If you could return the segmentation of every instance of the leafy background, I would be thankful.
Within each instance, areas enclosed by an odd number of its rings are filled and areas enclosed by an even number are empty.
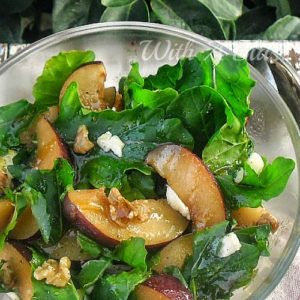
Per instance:
[[[140,21],[160,23],[190,30],[213,39],[262,39],[275,40],[279,39],[300,40],[300,0],[294,0],[183,0],[78,0],[0,0],[0,42],[17,43],[31,43],[54,32],[86,24],[113,21]]]

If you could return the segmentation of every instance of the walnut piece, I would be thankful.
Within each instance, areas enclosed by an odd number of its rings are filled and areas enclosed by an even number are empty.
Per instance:
[[[109,211],[111,220],[117,224],[122,227],[126,227],[128,222],[138,220],[136,221],[143,222],[149,218],[149,214],[145,206],[144,206],[138,201],[131,202],[125,199],[120,193],[118,189],[112,188],[108,196],[109,206]]]
[[[94,145],[89,139],[88,134],[88,130],[86,126],[85,125],[81,125],[78,129],[73,148],[74,152],[78,154],[85,154],[89,151],[94,147]]]
[[[5,189],[9,187],[11,183],[11,179],[9,175],[8,177],[8,174],[2,171],[0,171],[0,192],[4,192]]]
[[[0,274],[0,282],[7,288],[13,288],[15,284],[16,280],[15,274],[14,273],[12,269],[7,262],[4,262],[1,269]]]
[[[40,280],[47,279],[44,281],[48,284],[58,287],[65,287],[69,281],[71,277],[70,272],[71,260],[67,257],[62,257],[59,262],[53,259],[49,259],[46,261],[34,271],[34,277],[36,280]]]
[[[267,212],[266,212],[262,214],[256,224],[257,225],[270,225],[273,233],[277,230],[279,226],[279,222],[278,221],[271,213]]]

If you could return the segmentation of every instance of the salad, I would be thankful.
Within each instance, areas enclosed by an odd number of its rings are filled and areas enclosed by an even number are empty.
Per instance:
[[[105,86],[107,71],[103,63],[95,60],[94,51],[74,51],[60,53],[49,59],[33,87],[34,103],[23,99],[0,108],[0,289],[15,299],[88,299],[135,300],[162,299],[229,299],[235,290],[248,284],[255,275],[260,256],[269,256],[268,237],[279,227],[279,221],[262,205],[283,191],[295,166],[294,160],[278,156],[271,162],[257,152],[245,126],[253,113],[248,96],[256,83],[251,79],[247,61],[227,54],[216,64],[212,51],[202,52],[191,58],[183,58],[174,65],[163,65],[154,75],[144,76],[139,72],[139,63],[133,63],[128,75],[120,79],[118,88]]]

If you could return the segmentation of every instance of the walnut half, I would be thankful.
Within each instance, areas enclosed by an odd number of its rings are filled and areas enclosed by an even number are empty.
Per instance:
[[[94,145],[89,139],[88,134],[88,130],[86,126],[87,125],[80,125],[78,129],[73,148],[74,152],[78,154],[85,154],[89,151],[94,147]]]
[[[133,203],[124,198],[120,193],[118,189],[112,188],[108,196],[109,206],[109,212],[111,220],[117,224],[122,227],[126,227],[127,223],[130,221],[138,220],[140,222],[146,221],[149,217],[149,213],[143,205],[137,201],[133,202]]]
[[[62,257],[59,262],[55,260],[51,259],[49,259],[46,261],[34,271],[34,277],[36,280],[40,280],[47,279],[44,281],[48,284],[58,287],[65,287],[69,281],[71,277],[70,272],[71,260],[67,257]]]

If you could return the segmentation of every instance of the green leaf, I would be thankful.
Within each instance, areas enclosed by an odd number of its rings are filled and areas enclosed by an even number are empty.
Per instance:
[[[224,39],[225,37],[222,27],[220,23],[214,14],[203,4],[196,0],[188,0],[184,1],[178,0],[152,0],[151,5],[153,10],[159,19],[163,24],[174,26],[184,29],[191,30],[197,33],[213,39]]]
[[[93,3],[93,0],[55,0],[52,14],[53,30],[54,32],[58,32],[69,28],[76,27],[82,25],[88,24],[89,19],[90,9]]]
[[[70,75],[73,71],[83,64],[89,62],[94,61],[95,55],[93,51],[77,51],[73,50],[75,51],[63,52],[53,57],[47,61],[44,67],[43,72],[37,79],[35,84],[33,88],[33,95],[35,98],[36,104],[40,106],[50,106],[58,104],[60,91],[64,82]]]
[[[263,200],[267,201],[281,194],[285,188],[289,178],[295,166],[295,162],[293,160],[281,157],[277,157],[271,164],[267,164],[259,176],[247,166],[247,164],[244,165],[245,173],[243,180],[239,185],[235,183],[232,176],[226,175],[217,176],[218,181],[224,194],[227,206],[233,209],[244,207],[256,207],[261,206]]]
[[[5,228],[0,232],[0,249],[2,249],[4,245],[5,240],[7,237],[10,231],[16,226],[18,218],[19,218],[26,207],[27,205],[27,201],[25,197],[20,193],[16,193],[14,194],[12,193],[8,195],[11,201],[13,202],[15,206],[13,214],[9,222]]]
[[[145,1],[143,0],[135,0],[130,2],[130,4],[114,7],[107,7],[103,13],[100,20],[101,22],[120,21],[142,21],[147,22],[151,19],[150,18],[148,7]]]
[[[84,252],[92,256],[93,257],[97,257],[101,254],[103,254],[103,247],[97,243],[86,236],[79,232],[77,232],[77,242],[82,250]]]
[[[222,240],[226,233],[228,222],[226,221],[200,232],[194,233],[193,244],[193,255],[187,261],[183,269],[183,273],[189,284],[190,289],[194,292],[194,299],[229,299],[234,290],[243,286],[250,282],[254,274],[254,269],[256,268],[260,254],[259,250],[256,246],[241,242],[241,249],[226,257],[219,257],[218,254],[221,246]]]
[[[145,271],[147,270],[147,266],[146,261],[147,251],[145,247],[145,243],[144,239],[135,237],[131,238],[131,239],[121,242],[115,249],[114,255],[116,259],[117,259],[124,262],[130,266],[134,268],[136,268]]]
[[[261,255],[265,256],[269,256],[270,255],[269,250],[269,243],[268,238],[270,234],[272,228],[268,225],[261,225],[259,226],[244,228],[234,231],[235,233],[238,237],[240,241],[241,242],[249,244],[254,245],[259,249]]]
[[[83,265],[81,270],[79,274],[78,275],[78,279],[80,286],[81,287],[85,289],[91,286],[96,283],[97,280],[102,277],[103,274],[108,267],[110,267],[111,263],[111,259],[105,258],[107,257],[103,257],[98,260],[90,260],[84,264]]]
[[[35,112],[34,106],[25,100],[19,100],[19,101],[0,107],[0,155],[6,154],[9,148],[13,148],[19,146],[20,142],[19,137],[20,132],[28,126],[32,120],[34,116]]]
[[[184,91],[167,107],[167,116],[171,118],[179,118],[185,127],[190,131],[194,138],[196,152],[200,152],[214,133],[223,126],[226,122],[225,105],[223,97],[213,89],[207,86],[202,86],[196,87]]]
[[[249,107],[249,100],[248,98],[252,88],[254,87],[255,83],[250,76],[250,69],[248,65],[247,61],[237,56],[225,55],[216,67],[215,73],[216,83],[216,88],[219,93],[224,97],[233,111],[234,115],[238,117],[243,125],[245,121],[245,117],[252,115],[252,111]]]
[[[217,0],[198,0],[206,6],[220,19],[228,21],[234,21],[242,15],[242,12],[243,0],[225,0],[221,1]]]
[[[262,6],[254,9],[252,9],[245,13],[238,19],[236,23],[237,31],[237,39],[243,39],[247,38],[252,39],[253,36],[263,32],[271,25],[276,21],[276,12],[275,8],[270,7],[266,6]],[[253,23],[253,19],[257,20]]]
[[[96,158],[90,160],[85,164],[80,173],[81,177],[81,181],[88,182],[97,188],[101,187],[112,188],[112,187],[121,188],[122,184],[122,180],[125,176],[125,172],[131,170],[137,170],[141,172],[146,175],[151,175],[151,169],[141,162],[131,161],[127,159],[122,158],[118,159],[112,156],[105,155],[101,155]]]
[[[285,16],[277,21],[267,29],[263,35],[263,39],[272,40],[298,40],[300,37],[300,18],[292,16]]]
[[[245,129],[241,125],[237,118],[234,117],[234,122],[232,126],[225,124],[214,134],[205,147],[202,153],[202,158],[211,171],[215,173],[223,173],[229,171],[227,170],[235,169],[245,161],[249,156],[251,152],[253,147],[252,142],[249,137]]]
[[[267,5],[272,6],[276,8],[276,14],[278,19],[279,19],[287,15],[291,15],[291,9],[288,0],[267,0]]]
[[[111,7],[122,6],[130,4],[136,0],[101,0],[102,5],[103,5],[107,7]]]
[[[6,43],[22,43],[22,33],[21,20],[19,15],[17,14],[13,14],[11,15],[0,15],[0,29],[1,27],[0,34],[0,38],[1,42]]]
[[[4,15],[9,15],[22,12],[32,4],[33,0],[1,0],[0,3],[0,8],[1,20],[3,16]],[[2,31],[2,25],[0,28],[1,28]],[[3,42],[3,40],[0,41]]]
[[[116,275],[112,275],[102,279],[96,283],[91,296],[91,300],[107,299],[114,300],[127,300],[129,295],[134,289],[137,285],[143,282],[148,278],[150,274],[145,272],[141,270],[136,269],[129,272],[123,272]]]

